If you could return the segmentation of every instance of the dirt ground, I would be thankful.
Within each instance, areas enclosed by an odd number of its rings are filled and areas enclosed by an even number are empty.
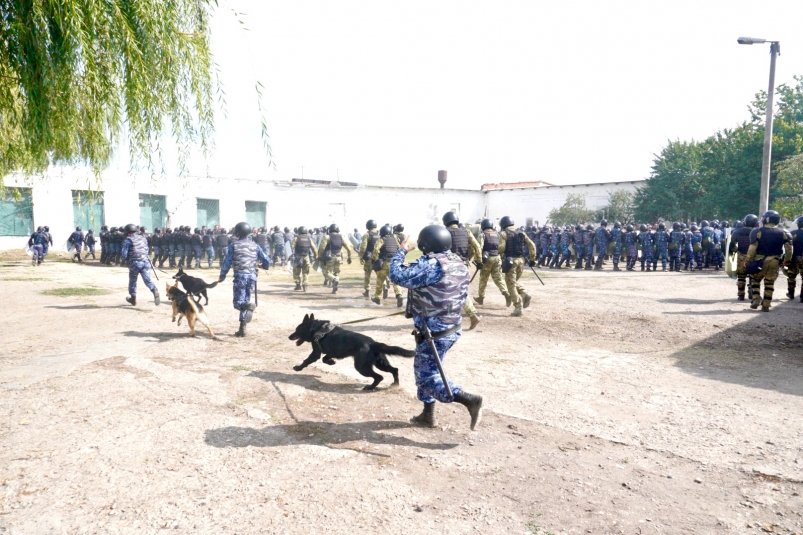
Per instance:
[[[0,358],[0,534],[86,533],[468,533],[721,534],[803,532],[803,303],[787,301],[781,280],[772,312],[760,314],[735,300],[735,282],[720,274],[543,271],[544,287],[529,272],[523,282],[535,297],[523,318],[510,318],[501,295],[491,286],[478,328],[464,335],[445,360],[446,372],[467,390],[484,396],[486,411],[479,429],[469,432],[467,411],[460,405],[438,405],[439,427],[433,430],[410,427],[407,419],[418,411],[411,359],[389,357],[400,368],[401,386],[389,388],[389,378],[370,394],[348,360],[329,367],[318,362],[298,374],[291,369],[309,353],[286,338],[307,311],[336,323],[396,311],[395,304],[370,305],[361,296],[360,265],[349,266],[338,295],[332,296],[315,273],[307,295],[292,291],[291,276],[280,267],[260,276],[259,305],[247,339],[234,338],[238,314],[231,307],[231,278],[211,291],[208,312],[219,341],[170,322],[170,306],[155,307],[141,282],[137,307],[125,304],[127,269],[50,260],[37,269],[13,253],[0,259],[0,293],[3,297],[3,341]],[[388,343],[413,348],[410,320],[398,317],[353,325],[353,329]],[[94,286],[101,295],[62,296],[43,291]],[[192,272],[210,281],[217,277],[216,269]],[[168,274],[158,272],[162,295]]]

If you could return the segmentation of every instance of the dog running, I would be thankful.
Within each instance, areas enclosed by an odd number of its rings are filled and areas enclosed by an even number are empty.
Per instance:
[[[185,291],[195,296],[199,302],[201,296],[203,296],[205,300],[204,305],[208,305],[207,289],[213,288],[218,284],[218,280],[210,284],[199,278],[190,276],[183,271],[183,268],[179,267],[177,274],[172,278],[181,283]]]
[[[177,284],[166,284],[166,294],[172,305],[172,321],[176,323],[176,318],[178,317],[177,325],[180,325],[182,317],[186,318],[191,332],[191,336],[196,337],[196,332],[195,327],[197,321],[205,326],[211,338],[215,339],[216,337],[209,325],[209,321],[200,302],[193,299],[191,295],[184,292],[177,288]]]
[[[302,322],[288,338],[300,346],[306,341],[312,344],[312,353],[300,364],[293,367],[294,371],[300,371],[323,356],[322,361],[329,366],[335,364],[335,360],[354,356],[354,367],[361,375],[373,379],[373,383],[364,387],[363,390],[374,390],[384,377],[373,370],[374,366],[380,370],[393,374],[393,385],[399,385],[398,369],[389,364],[387,355],[410,357],[415,355],[414,351],[380,343],[365,335],[344,329],[326,320],[316,320],[313,314],[306,314]]]

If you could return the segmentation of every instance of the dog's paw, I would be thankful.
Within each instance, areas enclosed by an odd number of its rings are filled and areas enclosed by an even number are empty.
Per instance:
[[[300,371],[304,369],[305,368],[301,365],[297,365],[293,366],[293,368],[295,371]]]
[[[376,387],[372,385],[367,385],[362,389],[365,391],[371,391],[376,390]]]
[[[325,358],[326,359],[322,359],[322,362],[328,365],[333,365],[337,362],[333,359]]]
[[[172,322],[175,323],[176,322],[176,318],[172,318]]]

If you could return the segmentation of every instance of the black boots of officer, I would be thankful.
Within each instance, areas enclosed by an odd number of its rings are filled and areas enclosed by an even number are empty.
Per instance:
[[[471,420],[470,421],[470,429],[474,430],[477,424],[480,422],[482,409],[483,400],[481,396],[467,393],[467,392],[462,391],[454,396],[454,401],[465,406],[469,412]]]
[[[424,403],[423,411],[418,415],[411,418],[410,421],[413,424],[424,427],[435,427],[436,423],[434,413],[435,402],[428,403]]]
[[[239,330],[235,332],[234,336],[241,337],[245,337],[246,333],[246,325],[247,321],[241,320],[239,326]]]
[[[136,305],[136,295],[132,295],[130,296],[125,298],[125,299],[128,303],[132,305]]]
[[[331,282],[332,290],[332,294],[338,293],[337,292],[339,282],[337,279],[333,279]]]

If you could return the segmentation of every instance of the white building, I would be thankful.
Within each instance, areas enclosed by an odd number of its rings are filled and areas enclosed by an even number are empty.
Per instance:
[[[106,175],[98,179],[76,168],[54,168],[41,177],[6,176],[4,193],[0,198],[0,249],[22,248],[35,227],[48,225],[56,245],[63,244],[76,226],[98,231],[102,225],[121,226],[132,222],[148,228],[185,225],[195,227],[220,225],[227,228],[245,219],[253,226],[321,226],[336,222],[344,233],[356,228],[363,230],[367,219],[375,219],[379,225],[403,223],[408,232],[414,232],[429,223],[438,222],[445,211],[456,210],[463,221],[473,222],[482,217],[496,219],[506,214],[522,225],[527,218],[544,222],[550,210],[562,205],[568,193],[585,194],[588,207],[594,209],[605,207],[610,192],[618,190],[634,191],[643,181],[558,186],[542,183],[488,185],[481,190],[438,189],[372,186],[313,180],[267,181],[246,179],[180,178],[156,181],[149,177],[129,175],[126,181]]]

